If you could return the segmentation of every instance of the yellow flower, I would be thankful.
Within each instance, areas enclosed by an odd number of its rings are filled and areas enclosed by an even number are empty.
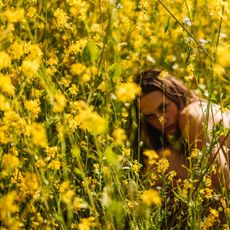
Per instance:
[[[213,195],[214,191],[210,188],[203,188],[205,189],[201,189],[200,192],[202,195],[203,193],[203,197],[207,198],[205,199],[209,199],[213,198]]]
[[[71,109],[71,113],[76,114],[76,112],[81,112],[79,111],[86,110],[93,111],[93,107],[88,105],[85,101],[81,100],[77,101],[75,101],[70,103]]]
[[[121,83],[117,85],[115,93],[119,101],[124,102],[122,103],[129,102],[130,102],[134,100],[136,96],[140,94],[141,91],[139,86],[132,82],[128,82],[126,83]]]
[[[25,76],[29,78],[30,78],[34,77],[37,73],[39,69],[39,65],[40,66],[38,61],[36,60],[24,60],[21,67],[22,67],[22,71]]]
[[[35,166],[41,169],[44,169],[46,166],[46,164],[43,159],[38,159],[35,164]]]
[[[217,52],[217,63],[222,67],[229,67],[230,65],[230,48],[229,44],[228,46],[226,45],[222,45],[224,46],[219,46]]]
[[[107,128],[107,123],[106,119],[98,114],[97,112],[93,111],[89,108],[88,108],[84,110],[80,110],[79,114],[74,117],[76,118],[74,118],[80,126],[80,128],[85,129],[90,133],[94,135],[105,133]]]
[[[86,66],[80,63],[76,63],[72,65],[71,66],[70,72],[74,75],[81,75],[84,71],[85,73],[86,67]]]
[[[69,189],[70,183],[69,181],[65,181],[63,182],[62,182],[59,189],[60,193],[64,193],[65,191]]]
[[[190,76],[193,75],[194,71],[194,64],[189,64],[186,69],[187,71]]]
[[[42,56],[43,56],[43,53],[41,49],[38,44],[30,44],[30,43],[25,46],[26,47],[25,49],[28,54],[29,54],[26,58],[26,60],[31,61],[36,60],[38,64],[40,64]]]
[[[69,89],[70,94],[72,95],[76,95],[79,90],[76,85],[77,84],[72,84],[70,88]]]
[[[131,149],[129,148],[127,148],[123,150],[123,155],[126,157],[130,156],[131,152]]]
[[[71,8],[70,6],[70,12],[73,17],[76,17],[81,20],[86,20],[87,16],[87,12],[88,8],[87,1],[74,1],[74,3],[70,4]]]
[[[78,197],[76,197],[75,199],[74,197],[73,206],[75,209],[81,209],[89,207],[88,206],[87,202],[83,199]]]
[[[149,165],[153,165],[156,161],[158,158],[159,160],[159,157],[155,150],[145,150],[143,153],[143,155],[147,157],[148,159],[148,163]]]
[[[31,18],[36,14],[37,11],[36,8],[32,7],[31,7],[28,9],[27,16]]]
[[[172,154],[173,154],[171,150],[167,148],[165,149],[161,152],[162,156],[167,157],[171,155]]]
[[[154,190],[150,190],[152,189],[144,191],[141,195],[141,199],[143,202],[144,203],[149,206],[154,205],[160,205],[161,203],[161,198],[158,192]]]
[[[159,79],[163,79],[169,76],[169,73],[166,71],[162,71],[160,74]]]
[[[19,211],[19,208],[17,204],[14,202],[18,200],[17,193],[14,191],[13,191],[5,195],[3,195],[0,199],[0,218],[3,222],[7,223],[10,215]]]
[[[169,181],[173,182],[174,184],[174,179],[177,175],[177,173],[176,172],[172,170],[171,172],[170,170],[168,177]]]
[[[134,160],[132,168],[135,175],[138,176],[141,166],[139,162],[136,160]]]
[[[12,8],[10,9],[9,9],[4,12],[3,12],[2,16],[3,20],[14,23],[18,22],[22,22],[24,19],[24,15],[25,13],[23,8],[20,8],[16,9]]]
[[[9,136],[7,132],[8,128],[6,125],[2,125],[4,126],[0,126],[0,143],[3,144],[8,144],[6,143],[10,142],[10,140]]]
[[[88,218],[83,218],[81,219],[79,224],[78,225],[78,229],[81,230],[88,230],[92,229],[91,227],[95,226],[95,219],[94,217],[90,217]]]
[[[216,218],[220,217],[219,216],[219,212],[216,210],[211,208],[210,210],[210,214]]]
[[[211,187],[212,186],[212,182],[211,178],[209,178],[205,176],[203,179],[204,183],[205,181],[205,186],[207,187]]]
[[[210,210],[208,211],[210,211],[209,215],[205,218],[203,225],[203,229],[202,227],[203,230],[209,229],[211,229],[209,228],[213,226],[215,222],[219,222],[219,212],[217,210],[210,208]]]
[[[57,24],[57,28],[68,27],[69,27],[68,22],[67,22],[69,17],[68,17],[64,11],[62,9],[58,8],[54,13],[54,15],[56,19]]]
[[[89,73],[84,73],[83,76],[82,74],[80,78],[81,82],[86,83],[84,82],[89,82],[91,79],[91,77]]]
[[[164,123],[164,119],[165,121],[164,116],[160,116],[158,120],[159,120],[160,124],[163,125]]]
[[[59,170],[61,166],[61,162],[58,160],[53,160],[48,164],[48,168],[51,169],[55,170]]]
[[[10,66],[11,64],[11,59],[9,55],[10,54],[8,54],[4,51],[0,51],[0,70],[2,70],[2,69]]]
[[[114,143],[118,144],[119,145],[124,145],[125,140],[126,142],[127,137],[124,129],[120,128],[116,128],[113,132],[112,135],[114,138]]]
[[[159,173],[165,173],[166,171],[169,167],[169,161],[164,157],[165,158],[161,158],[157,164],[158,164],[157,171]]]
[[[17,42],[15,42],[11,45],[10,45],[9,50],[10,56],[11,54],[12,59],[17,59],[21,58],[24,53],[23,44],[19,42],[15,41]]]
[[[32,118],[37,118],[40,112],[41,112],[40,103],[38,100],[26,100],[25,102],[24,100],[24,105],[26,109],[30,112],[30,116],[34,117]]]
[[[79,52],[81,53],[86,45],[87,41],[86,39],[81,39],[77,41],[73,44],[71,45],[70,46],[68,52],[68,54],[71,53],[77,54]],[[77,62],[76,64],[78,64]]]
[[[0,110],[2,111],[6,111],[10,110],[10,106],[11,107],[9,102],[7,100],[5,96],[1,94],[0,95]]]
[[[56,157],[59,151],[59,148],[57,146],[54,146],[50,147],[46,147],[45,150],[46,154],[47,153],[49,157],[53,158],[57,158]]]
[[[190,158],[197,158],[201,153],[202,152],[198,149],[197,148],[193,149],[190,155]]]
[[[65,96],[60,92],[56,92],[54,95],[53,110],[56,113],[62,112],[64,109],[66,105],[67,101]]]
[[[0,139],[4,138],[0,141],[3,141],[5,136],[5,141],[9,141],[16,142],[18,141],[18,135],[20,135],[24,133],[25,131],[26,124],[25,120],[20,117],[20,115],[13,111],[6,111],[4,112],[4,116],[2,119],[2,125],[0,125],[0,134],[1,132]]]
[[[75,194],[76,193],[72,190],[69,190],[67,191],[62,194],[61,193],[61,198],[64,203],[66,204],[70,204],[70,201],[71,203],[73,198]]]
[[[72,114],[68,114],[68,113],[64,115],[64,119],[65,123],[69,126],[68,127],[71,131],[75,131],[78,127],[78,124],[74,118]]]
[[[105,92],[106,90],[106,84],[107,83],[103,82],[98,86],[98,88],[101,92]]]
[[[19,167],[20,163],[18,157],[12,154],[5,154],[3,157],[2,162],[4,169],[8,170],[7,171],[15,169]]]
[[[1,91],[6,94],[12,96],[14,95],[14,89],[15,89],[13,85],[10,77],[8,76],[0,75],[0,91]]]
[[[32,139],[33,144],[38,146],[45,147],[47,146],[47,141],[46,132],[44,124],[40,123],[37,123],[36,122],[32,123],[29,127],[27,127],[29,135],[33,138]]]
[[[21,178],[21,187],[22,191],[25,191],[23,192],[28,193],[32,195],[33,194],[39,189],[39,183],[37,175],[34,173],[26,172]]]

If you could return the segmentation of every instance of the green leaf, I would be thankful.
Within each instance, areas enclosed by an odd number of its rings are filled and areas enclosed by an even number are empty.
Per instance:
[[[83,57],[83,61],[88,64],[93,62],[97,59],[99,55],[99,51],[98,48],[94,42],[90,40],[90,42],[89,40],[84,48],[82,56]]]
[[[111,77],[115,79],[120,77],[123,71],[123,69],[122,65],[118,63],[116,63],[112,64],[109,68],[109,72]]]
[[[115,153],[113,152],[112,148],[109,147],[105,150],[104,155],[105,156],[107,163],[111,166],[115,166],[115,165],[117,162],[117,157]]]
[[[168,31],[170,24],[170,18],[169,18],[166,24],[164,32],[166,33]]]
[[[74,170],[75,174],[81,178],[82,179],[84,179],[85,175],[84,172],[82,172],[79,168],[75,167]]]

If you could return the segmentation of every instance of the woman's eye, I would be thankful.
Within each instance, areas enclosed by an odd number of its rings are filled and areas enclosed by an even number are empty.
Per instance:
[[[157,118],[156,117],[155,115],[150,115],[152,116],[148,116],[147,119],[149,122],[152,121],[153,121]]]
[[[164,112],[166,109],[168,105],[169,104],[162,104],[159,108],[160,113],[161,112]]]

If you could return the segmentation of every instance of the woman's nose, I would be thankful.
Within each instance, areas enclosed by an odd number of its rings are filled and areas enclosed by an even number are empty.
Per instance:
[[[157,116],[158,120],[159,121],[161,125],[166,125],[168,121],[167,116],[166,118],[165,114],[160,114],[162,115]]]
[[[158,120],[162,119],[160,118],[163,117],[163,114],[158,112],[156,113],[155,114],[155,115]]]

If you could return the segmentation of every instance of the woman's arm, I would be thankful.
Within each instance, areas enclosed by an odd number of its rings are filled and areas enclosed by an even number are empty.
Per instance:
[[[168,172],[169,171],[175,171],[177,175],[178,178],[185,179],[188,177],[188,172],[186,168],[188,167],[186,162],[186,158],[183,154],[176,152],[173,150],[169,148],[165,149],[162,149],[158,150],[158,154],[161,156],[163,156],[168,160],[169,164]],[[167,152],[167,154],[163,153],[166,152]]]
[[[180,115],[179,122],[179,127],[183,137],[187,142],[191,150],[196,148],[202,150],[205,145],[209,145],[210,141],[210,136],[207,131],[213,127],[214,121],[206,121],[206,115],[203,111],[200,105],[196,104],[194,105],[190,105],[183,110]],[[227,189],[230,190],[230,172],[226,157],[225,156],[223,151],[220,147],[218,142],[212,150],[209,159],[209,163],[215,156],[215,162],[216,162],[219,173],[212,176],[213,187],[219,187],[221,181],[225,184]],[[210,127],[206,128],[205,124]]]

